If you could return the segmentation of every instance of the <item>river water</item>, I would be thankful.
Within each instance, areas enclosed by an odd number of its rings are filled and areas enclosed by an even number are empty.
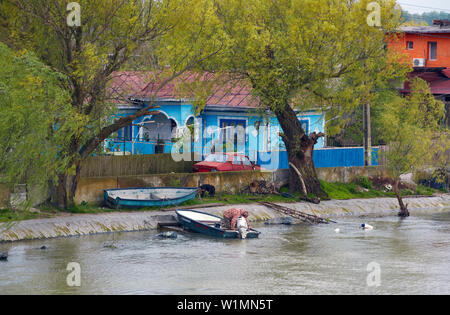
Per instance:
[[[157,231],[115,234],[4,244],[0,244],[0,252],[9,250],[9,261],[0,263],[0,294],[192,294],[196,295],[225,294],[273,294],[277,295],[294,294],[450,294],[450,208],[446,211],[416,215],[404,220],[394,217],[339,218],[337,224],[314,226],[301,225],[293,226],[268,226],[261,224],[256,226],[262,233],[259,239],[239,240],[221,240],[190,234],[179,234],[178,239],[159,239]],[[81,287],[68,287],[66,279],[71,272],[65,269],[70,262],[77,262],[81,268]],[[364,221],[376,227],[371,231],[364,231],[358,228]],[[46,250],[39,249],[43,245],[48,246]],[[335,232],[336,227],[340,229],[340,233]]]

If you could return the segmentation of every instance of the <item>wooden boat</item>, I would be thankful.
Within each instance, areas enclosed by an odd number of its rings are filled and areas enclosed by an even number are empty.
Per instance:
[[[136,208],[153,207],[157,206],[160,207],[173,205],[177,205],[181,203],[195,198],[199,188],[159,187],[153,188],[142,188],[120,189],[116,189],[104,190],[104,200],[106,205],[111,208],[118,209],[122,207],[127,208]]]
[[[210,214],[198,211],[192,210],[177,210],[176,212],[179,223],[186,229],[190,231],[199,233],[210,236],[222,238],[240,238],[239,232],[232,230],[225,230],[220,227],[221,218],[217,216]],[[259,236],[260,232],[253,229],[250,229],[247,234],[246,238],[256,238]]]

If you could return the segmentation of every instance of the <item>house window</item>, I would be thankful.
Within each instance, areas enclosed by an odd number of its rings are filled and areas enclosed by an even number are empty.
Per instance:
[[[152,124],[154,121],[149,120],[151,119],[144,119],[144,121],[140,124],[139,133],[139,140],[142,141],[150,141],[150,132]]]
[[[263,151],[267,152],[271,151],[271,130],[270,121],[268,120],[266,120],[263,127]]]
[[[121,141],[131,141],[132,139],[132,126],[128,126],[119,130],[118,135],[118,140]]]
[[[160,113],[155,115],[150,118],[146,118],[140,123],[139,136],[140,141],[148,142],[163,141],[169,141],[173,138],[174,130],[176,134],[177,123],[172,119],[167,118],[166,114]]]
[[[246,120],[224,119],[220,119],[221,137],[224,148],[228,150],[234,150],[231,152],[245,152],[246,148],[246,134],[245,130],[246,126]]]
[[[414,42],[412,41],[407,41],[407,49],[409,50],[413,50],[414,48]]]
[[[301,123],[302,128],[307,135],[309,135],[309,120],[300,120],[300,125]]]
[[[432,60],[437,60],[437,42],[430,42],[429,45],[429,59]]]

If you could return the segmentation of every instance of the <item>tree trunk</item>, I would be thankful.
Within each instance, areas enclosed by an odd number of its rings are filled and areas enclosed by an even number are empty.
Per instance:
[[[291,165],[290,167],[289,182],[289,188],[291,193],[300,190],[303,195],[305,190],[299,188],[303,187],[302,179],[307,191],[310,196],[305,196],[305,200],[318,202],[321,199],[328,199],[328,195],[321,188],[317,175],[313,160],[313,156],[314,146],[317,142],[319,138],[325,135],[322,133],[314,133],[307,135],[303,129],[299,121],[295,112],[286,101],[285,105],[274,110],[283,132],[281,136],[286,147],[289,161],[301,174],[302,180]]]
[[[76,161],[76,175],[70,175],[62,174],[58,175],[58,180],[57,185],[51,185],[51,194],[50,203],[54,206],[61,209],[67,209],[75,205],[75,194],[79,181],[81,173],[81,161]]]
[[[120,118],[112,124],[103,128],[99,134],[88,140],[84,146],[79,149],[79,145],[78,142],[74,141],[71,146],[71,150],[69,156],[73,156],[80,155],[77,159],[72,160],[71,166],[75,167],[75,175],[70,176],[65,174],[58,175],[58,182],[56,186],[54,186],[51,196],[51,204],[59,208],[65,209],[75,205],[75,195],[81,174],[82,162],[89,157],[108,136],[122,128],[131,124],[133,120],[145,115],[151,115],[159,113],[159,111],[151,111],[154,105],[150,105],[143,109],[142,109],[136,114]]]
[[[410,215],[410,214],[407,208],[408,207],[407,203],[406,205],[404,204],[401,195],[400,197],[399,186],[399,179],[396,179],[394,182],[394,192],[399,203],[400,209],[398,216],[403,217],[409,217]]]
[[[61,209],[67,209],[67,176],[64,174],[60,174],[56,177],[58,177],[57,184],[52,186],[51,199],[51,203],[52,205]]]
[[[78,186],[79,180],[81,176],[81,160],[79,160],[75,162],[75,175],[72,176],[69,182],[69,184],[68,205],[71,206],[75,205],[75,196],[76,190]]]

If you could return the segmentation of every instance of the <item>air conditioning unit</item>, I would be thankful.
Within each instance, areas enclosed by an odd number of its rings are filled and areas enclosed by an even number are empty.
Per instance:
[[[414,58],[413,61],[413,67],[425,67],[426,65],[426,59],[422,58]]]

